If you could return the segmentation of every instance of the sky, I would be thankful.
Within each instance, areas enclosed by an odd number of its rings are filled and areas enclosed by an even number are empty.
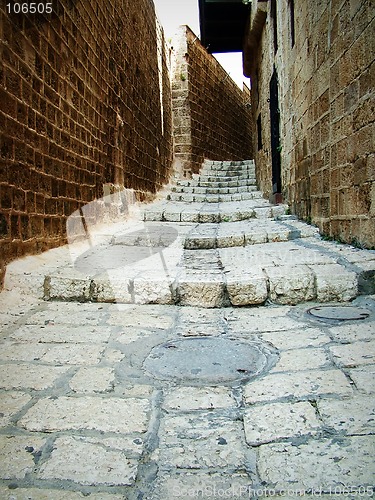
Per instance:
[[[154,0],[157,15],[164,29],[166,38],[172,38],[180,25],[187,24],[198,37],[200,37],[198,0]],[[242,53],[227,53],[225,54],[214,54],[220,63],[230,75],[241,89],[243,80],[249,87],[249,80],[243,76],[242,67]]]

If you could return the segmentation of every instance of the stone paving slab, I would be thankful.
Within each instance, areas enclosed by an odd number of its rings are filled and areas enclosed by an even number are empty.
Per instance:
[[[68,369],[67,367],[42,365],[27,363],[14,363],[10,364],[0,364],[0,388],[8,390],[9,389],[23,389],[44,390],[52,387],[62,375],[66,373]]]
[[[182,387],[180,388],[171,390],[165,397],[163,405],[163,408],[169,410],[181,410],[185,411],[200,410],[209,410],[215,408],[230,408],[236,406],[236,402],[229,387],[212,387],[208,388],[190,387]]]
[[[255,446],[291,437],[295,438],[300,436],[317,434],[321,428],[321,424],[314,408],[309,402],[298,402],[296,403],[275,403],[263,406],[256,407],[246,410],[244,417],[244,425],[246,438],[246,442],[251,446]]]
[[[244,399],[247,404],[252,404],[269,401],[302,398],[313,398],[324,395],[351,396],[353,393],[351,385],[342,371],[335,369],[329,370],[313,370],[288,373],[274,373],[252,382],[246,385],[244,389]]]
[[[115,398],[113,397],[103,398],[87,396],[81,397],[62,397],[54,399],[41,399],[19,420],[19,426],[33,432],[51,432],[59,430],[96,430],[102,432],[110,432],[124,434],[135,432],[144,433],[147,429],[147,414],[150,405],[144,400]]]
[[[294,349],[281,352],[279,360],[275,367],[271,371],[271,373],[278,372],[291,372],[308,370],[321,369],[327,368],[332,365],[329,355],[325,349],[321,348],[306,348],[302,349]]]
[[[357,389],[360,393],[371,394],[375,393],[375,386],[374,382],[375,378],[375,365],[363,365],[363,366],[349,370],[347,372],[354,383]]]
[[[336,362],[339,366],[351,368],[353,367],[370,364],[370,365],[375,363],[375,341],[370,341],[368,342],[357,342],[350,344],[332,346],[330,350]]]
[[[375,400],[366,396],[358,396],[349,400],[321,400],[317,402],[317,406],[319,414],[325,425],[338,431],[344,431],[347,435],[374,434],[375,426]]]
[[[287,490],[292,484],[294,490],[314,490],[328,493],[334,491],[344,491],[344,486],[353,487],[358,493],[361,486],[367,496],[373,486],[374,470],[373,460],[375,449],[375,436],[334,439],[310,440],[306,444],[280,443],[261,446],[259,450],[259,476],[267,484],[271,484],[275,490]]]
[[[35,468],[34,454],[39,453],[42,447],[45,445],[46,439],[35,435],[21,436],[5,434],[0,434],[0,462],[1,466],[0,471],[0,479],[23,479]]]
[[[240,473],[224,475],[219,473],[210,473],[209,475],[202,473],[183,472],[179,472],[157,480],[157,483],[152,494],[149,498],[154,500],[177,499],[187,500],[193,498],[200,498],[204,499],[213,498],[251,498],[251,487],[248,476]]]
[[[244,434],[241,422],[223,418],[212,419],[209,415],[201,414],[197,415],[190,415],[166,416],[163,420],[160,432],[160,458],[164,464],[162,469],[195,469],[206,468],[211,469],[227,467],[241,470],[249,468],[251,462],[250,451],[244,444]]]
[[[69,385],[72,390],[77,393],[85,393],[87,394],[112,392],[115,382],[115,376],[113,368],[109,367],[81,367],[72,378]]]
[[[10,339],[19,343],[27,343],[28,346],[34,343],[41,344],[56,343],[63,344],[67,343],[80,344],[93,344],[107,342],[111,334],[111,328],[102,326],[87,326],[87,324],[82,324],[78,326],[74,325],[66,324],[61,325],[56,319],[54,310],[48,313],[49,318],[55,318],[53,319],[45,320],[45,325],[41,319],[42,326],[28,323],[28,324],[15,329],[10,335]],[[89,318],[85,318],[83,313],[80,322],[90,322]],[[39,314],[35,314],[32,321],[38,322],[36,318]],[[98,317],[94,320],[96,323],[100,316],[100,311],[98,311]],[[40,314],[39,317],[43,318],[44,314]]]
[[[49,489],[25,488],[9,489],[5,487],[0,487],[0,497],[4,500],[81,500],[85,498],[91,500],[124,500],[124,496],[121,494],[113,494],[101,492],[97,494],[93,493],[84,495],[80,492],[57,490],[59,489]]]
[[[46,480],[69,480],[82,485],[91,485],[93,484],[114,486],[133,485],[137,474],[138,461],[127,458],[123,450],[113,449],[104,443],[91,443],[81,438],[69,437],[56,438],[49,462],[42,465],[37,475],[39,479]]]
[[[0,393],[0,406],[1,410],[0,423],[0,427],[5,427],[11,423],[13,417],[25,406],[32,400],[31,396],[25,393],[16,391],[7,391],[9,392]]]

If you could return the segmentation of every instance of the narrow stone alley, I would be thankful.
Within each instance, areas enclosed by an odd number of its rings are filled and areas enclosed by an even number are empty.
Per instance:
[[[157,201],[147,205],[134,202],[130,191],[88,204],[68,219],[69,245],[11,262],[7,268],[4,290],[0,294],[1,343],[0,358],[0,497],[7,500],[144,499],[311,497],[333,498],[372,498],[375,477],[374,454],[375,293],[374,288],[375,252],[324,240],[315,228],[289,215],[287,205],[270,205],[256,188],[254,162],[206,162],[198,175],[170,186]],[[111,224],[96,225],[93,214],[100,218],[114,204],[121,205],[123,216]]]

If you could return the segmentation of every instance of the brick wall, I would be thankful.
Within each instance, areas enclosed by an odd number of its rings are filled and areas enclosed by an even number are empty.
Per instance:
[[[111,185],[136,189],[140,198],[144,198],[167,182],[172,158],[172,127],[170,84],[163,34],[156,22],[152,0],[125,0],[57,1],[53,3],[54,13],[43,15],[10,14],[5,6],[0,7],[1,68],[0,77],[0,119],[1,123],[0,166],[0,282],[3,276],[5,263],[18,256],[38,252],[66,242],[66,218],[80,206],[103,195],[103,186]]]
[[[271,2],[252,2],[252,20],[245,53],[245,70],[251,75],[254,119],[261,123],[262,147],[256,146],[256,160],[260,187],[268,196],[271,192],[271,171],[269,97],[269,84],[274,66],[279,76],[281,151],[283,193],[295,213],[319,226],[320,230],[329,236],[369,247],[375,246],[375,222],[374,109],[374,10],[370,0],[322,2],[318,0],[295,2],[294,45],[292,38],[292,0],[276,1],[277,33],[277,50],[275,54],[274,20],[271,11]]]
[[[198,172],[205,157],[215,160],[239,160],[253,158],[252,141],[252,118],[250,108],[250,93],[248,89],[240,90],[213,56],[207,53],[197,37],[187,26],[182,26],[175,44],[173,78],[172,86],[174,122],[175,158],[176,169],[184,176],[188,176],[193,172]]]

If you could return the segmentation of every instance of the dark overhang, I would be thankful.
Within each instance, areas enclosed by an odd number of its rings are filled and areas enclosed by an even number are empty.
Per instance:
[[[250,3],[242,0],[199,0],[200,24],[201,40],[202,44],[210,53],[233,52],[242,52],[243,46],[244,35],[250,12]]]

